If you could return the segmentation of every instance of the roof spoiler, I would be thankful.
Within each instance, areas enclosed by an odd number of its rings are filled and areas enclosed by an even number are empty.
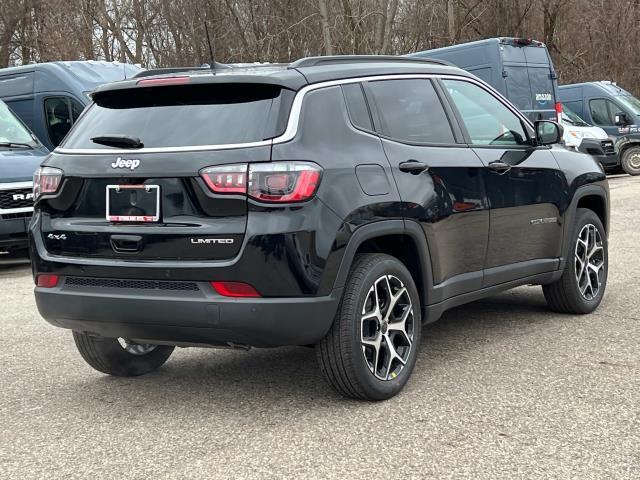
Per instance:
[[[289,64],[288,68],[292,69],[306,67],[310,67],[324,65],[345,64],[354,63],[395,63],[405,63],[409,62],[433,64],[447,66],[452,66],[451,63],[441,60],[432,59],[424,57],[408,56],[374,55],[336,55],[334,56],[319,56],[302,58]]]
[[[129,77],[134,79],[152,76],[161,75],[174,74],[178,73],[199,72],[210,72],[212,67],[208,66],[192,67],[178,67],[160,68],[144,70],[133,75],[135,76]],[[216,69],[224,70],[232,68],[232,67],[228,65],[215,62]]]

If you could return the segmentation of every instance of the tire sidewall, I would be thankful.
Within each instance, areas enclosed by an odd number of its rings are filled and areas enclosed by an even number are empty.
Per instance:
[[[384,259],[368,271],[359,284],[353,286],[359,290],[357,295],[356,307],[350,322],[354,369],[358,381],[372,396],[381,399],[389,398],[399,392],[407,382],[412,372],[416,362],[421,338],[421,308],[419,296],[413,280],[409,272],[403,264],[394,258],[386,255]],[[369,290],[375,281],[383,275],[393,275],[400,279],[407,289],[412,302],[414,319],[414,330],[412,347],[406,364],[398,376],[394,379],[383,381],[378,379],[370,371],[363,354],[360,340],[361,336],[361,312]]]
[[[116,376],[137,376],[146,374],[156,370],[165,363],[175,348],[171,346],[158,345],[148,353],[140,355],[131,354],[124,349],[116,338],[102,337],[74,331],[74,339],[77,347],[81,354],[89,364],[101,372]],[[79,341],[81,337],[85,339],[85,343]],[[85,348],[86,342],[90,345],[89,349]]]

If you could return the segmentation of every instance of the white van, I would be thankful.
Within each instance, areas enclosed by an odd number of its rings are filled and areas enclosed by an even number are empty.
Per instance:
[[[583,139],[590,139],[603,140],[608,139],[608,135],[602,128],[590,125],[581,118],[574,112],[564,105],[562,106],[561,123],[564,128],[564,134],[563,139],[567,147],[577,150]]]
[[[618,161],[618,156],[615,151],[614,142],[602,128],[591,125],[585,121],[563,103],[560,118],[560,122],[564,128],[563,142],[567,148],[589,154],[593,156],[602,164],[605,169],[612,169],[617,167]]]

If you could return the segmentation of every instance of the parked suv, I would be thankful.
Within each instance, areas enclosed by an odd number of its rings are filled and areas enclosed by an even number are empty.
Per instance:
[[[396,57],[319,57],[299,60],[289,65],[210,72],[199,70],[145,76],[99,87],[91,104],[63,142],[43,164],[35,179],[36,212],[31,228],[35,296],[41,316],[54,325],[71,329],[78,349],[89,365],[104,373],[122,376],[140,375],[161,367],[176,346],[272,347],[286,345],[315,346],[320,367],[330,384],[345,396],[374,400],[390,398],[404,386],[416,362],[423,324],[437,320],[446,309],[524,284],[542,285],[550,308],[565,313],[590,313],[602,300],[607,278],[608,185],[602,169],[589,155],[549,146],[561,140],[561,127],[550,121],[531,122],[497,92],[467,72],[434,61]]]

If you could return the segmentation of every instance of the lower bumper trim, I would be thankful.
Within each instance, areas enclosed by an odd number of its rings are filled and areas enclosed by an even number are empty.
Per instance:
[[[40,314],[53,325],[78,331],[88,332],[107,337],[121,337],[148,342],[221,346],[237,344],[265,347],[315,344],[327,333],[333,321],[343,289],[335,289],[330,296],[322,297],[278,298],[227,298],[203,292],[150,292],[133,289],[85,288],[71,288],[63,283],[55,288],[35,288],[36,303]]]

